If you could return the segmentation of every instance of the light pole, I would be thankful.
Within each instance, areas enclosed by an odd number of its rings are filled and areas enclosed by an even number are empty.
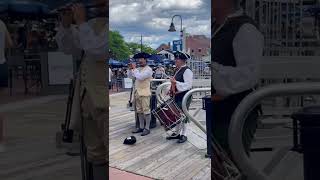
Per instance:
[[[174,18],[176,17],[180,17],[181,23],[181,31],[180,29],[181,35],[180,36],[182,45],[182,49],[181,50],[185,48],[183,45],[183,35],[182,20],[182,16],[180,15],[174,15],[172,18],[171,24],[169,30],[167,31],[172,32],[176,32],[175,26],[173,22]]]
[[[142,40],[143,37],[141,33],[141,42],[140,46],[141,46],[140,52],[142,52],[143,46],[143,38]]]

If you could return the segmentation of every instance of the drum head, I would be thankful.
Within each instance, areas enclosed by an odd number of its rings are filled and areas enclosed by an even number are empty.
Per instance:
[[[185,121],[185,116],[180,108],[176,105],[175,101],[171,98],[160,105],[158,108],[153,111],[152,112],[155,117],[160,121],[163,126],[165,130],[169,135],[170,131],[172,133],[179,134],[179,133],[182,128],[179,124],[183,122],[184,119]]]

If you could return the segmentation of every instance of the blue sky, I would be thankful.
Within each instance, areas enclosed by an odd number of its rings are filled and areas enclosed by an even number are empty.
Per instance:
[[[127,42],[135,42],[139,43],[141,33],[144,37],[143,42],[154,48],[158,47],[161,43],[167,43],[173,40],[179,39],[180,32],[180,19],[176,17],[174,21],[177,32],[168,32],[172,16],[178,14],[182,16],[183,20],[183,27],[185,27],[187,33],[194,34],[202,34],[210,37],[211,31],[211,1],[209,0],[109,0],[109,15],[110,29],[119,31],[124,37]]]

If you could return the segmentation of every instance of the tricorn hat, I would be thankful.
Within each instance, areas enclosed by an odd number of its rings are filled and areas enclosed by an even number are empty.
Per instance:
[[[141,52],[136,54],[132,57],[135,59],[145,58],[144,59],[150,58],[151,55],[147,53],[143,52]]]
[[[124,140],[123,144],[130,145],[134,144],[135,142],[136,144],[136,138],[134,136],[130,136],[128,137]]]
[[[180,59],[185,61],[191,58],[190,55],[187,54],[180,51],[176,51],[175,53],[174,51],[174,55],[175,59]]]

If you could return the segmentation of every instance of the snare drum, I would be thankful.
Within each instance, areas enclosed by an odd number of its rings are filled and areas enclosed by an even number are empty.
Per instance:
[[[179,124],[183,121],[186,117],[182,110],[177,106],[173,99],[169,99],[159,106],[159,107],[152,111],[153,115],[162,123],[164,127],[166,132],[170,131],[173,133],[179,134],[178,132],[181,130],[182,126],[176,126]]]

